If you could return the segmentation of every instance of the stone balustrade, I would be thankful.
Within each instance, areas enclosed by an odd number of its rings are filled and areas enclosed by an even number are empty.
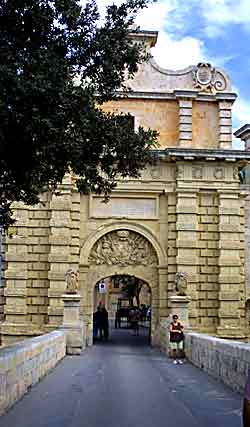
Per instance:
[[[0,415],[15,402],[21,398],[28,388],[36,383],[47,373],[65,356],[66,346],[65,333],[62,331],[53,331],[51,333],[25,340],[17,344],[0,349]]]
[[[250,343],[246,343],[217,338],[209,335],[189,332],[185,334],[185,349],[186,357],[196,366],[225,384],[235,391],[242,392],[245,384],[247,370],[250,368]]]

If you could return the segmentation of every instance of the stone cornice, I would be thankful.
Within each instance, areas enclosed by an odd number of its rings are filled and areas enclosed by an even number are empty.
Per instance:
[[[225,161],[232,162],[241,161],[246,162],[250,161],[250,152],[243,150],[239,150],[205,149],[201,149],[181,148],[175,147],[177,148],[167,148],[164,150],[152,150],[153,154],[156,158],[164,159],[168,161],[189,160],[193,161],[196,160],[219,161]]]
[[[246,124],[234,132],[234,136],[237,138],[239,138],[244,141],[246,141],[250,136],[250,124]]]
[[[224,101],[233,102],[237,99],[237,94],[233,93],[228,93],[222,92],[224,93],[208,94],[200,93],[196,90],[175,90],[171,92],[165,92],[135,91],[130,90],[126,92],[122,91],[117,91],[117,98],[121,97],[122,99],[126,98],[133,99],[144,99],[167,100],[174,100],[182,98],[195,100],[202,101]]]

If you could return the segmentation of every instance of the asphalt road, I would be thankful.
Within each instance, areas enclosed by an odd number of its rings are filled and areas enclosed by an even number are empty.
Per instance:
[[[117,332],[113,330],[110,342],[98,344],[86,350],[81,356],[67,357],[51,372],[19,401],[9,412],[0,418],[0,427],[137,427],[241,427],[241,397],[211,378],[188,363],[182,365],[175,365],[162,353],[149,347],[145,336],[135,337],[131,335],[131,331],[122,330]]]

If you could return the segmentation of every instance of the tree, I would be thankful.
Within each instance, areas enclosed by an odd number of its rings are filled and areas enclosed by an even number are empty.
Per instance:
[[[139,129],[136,133],[131,127],[128,120],[121,120],[118,116],[104,113],[101,108],[102,103],[117,97],[116,91],[124,86],[126,72],[131,78],[137,70],[138,64],[146,59],[143,47],[132,42],[128,35],[137,13],[141,8],[146,7],[149,0],[127,0],[119,7],[112,5],[107,8],[105,20],[100,27],[98,9],[94,0],[88,1],[82,8],[77,0],[0,0],[0,226],[8,226],[11,222],[11,202],[21,201],[31,205],[39,203],[39,194],[48,189],[55,190],[67,171],[77,176],[77,189],[84,193],[93,192],[107,196],[114,187],[118,176],[128,176],[137,177],[150,159],[150,149],[156,145],[156,131]]]
[[[115,280],[121,283],[122,285],[121,290],[125,297],[129,299],[129,303],[132,307],[134,304],[134,299],[136,299],[136,304],[139,308],[140,304],[140,293],[141,289],[144,284],[144,282],[136,277],[134,276],[128,276],[124,275],[126,276],[115,276]]]

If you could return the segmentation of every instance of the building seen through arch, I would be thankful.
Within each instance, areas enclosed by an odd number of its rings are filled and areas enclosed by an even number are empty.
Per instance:
[[[61,297],[65,290],[65,273],[70,268],[79,271],[79,289],[82,296],[81,315],[86,325],[86,341],[90,346],[92,342],[92,317],[95,303],[95,285],[105,278],[117,276],[134,276],[148,284],[151,290],[152,312],[151,340],[153,345],[160,345],[161,336],[160,330],[166,323],[170,310],[169,298],[175,293],[176,273],[185,273],[187,280],[187,294],[190,298],[189,319],[192,329],[226,338],[245,339],[249,334],[249,322],[246,318],[246,298],[244,262],[244,222],[245,214],[244,195],[241,190],[238,169],[245,161],[250,159],[250,152],[232,149],[232,106],[236,98],[229,78],[224,71],[209,64],[200,64],[177,71],[162,70],[151,57],[148,62],[141,65],[134,79],[130,83],[131,91],[126,96],[103,106],[106,111],[129,113],[134,117],[130,125],[156,129],[159,133],[160,148],[155,151],[156,162],[143,170],[140,178],[120,180],[107,205],[102,202],[102,197],[92,194],[88,196],[77,193],[72,175],[65,176],[60,196],[42,195],[43,204],[32,207],[14,204],[15,213],[19,220],[16,227],[16,239],[7,238],[5,256],[4,298],[0,297],[5,312],[0,326],[1,342],[6,344],[53,330],[62,324],[63,304]],[[143,42],[148,51],[156,44],[157,32],[141,31],[130,35],[137,41]],[[110,316],[114,307],[110,301]]]

